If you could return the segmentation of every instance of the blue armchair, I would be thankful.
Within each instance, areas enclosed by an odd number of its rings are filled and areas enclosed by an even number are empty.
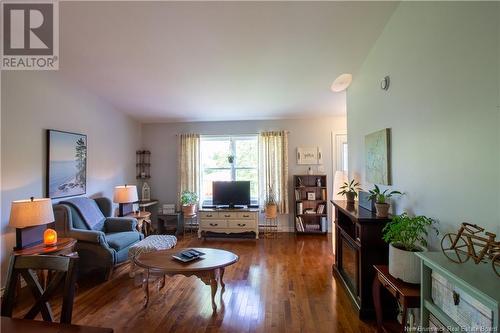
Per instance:
[[[115,265],[125,262],[128,258],[128,248],[144,238],[143,234],[136,230],[137,220],[133,218],[122,217],[118,218],[112,218],[112,202],[107,198],[100,198],[92,199],[84,197],[78,197],[61,201],[54,206],[56,229],[61,237],[70,237],[77,240],[76,250],[79,254],[79,272],[86,273],[95,270],[104,270],[106,279],[110,278]]]

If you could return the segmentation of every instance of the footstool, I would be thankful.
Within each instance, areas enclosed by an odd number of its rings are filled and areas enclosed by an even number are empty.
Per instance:
[[[131,262],[131,266],[129,274],[130,277],[135,277],[136,267],[134,263],[133,258],[138,255],[142,253],[146,253],[151,252],[173,248],[177,242],[177,237],[170,235],[151,235],[149,236],[130,247],[128,253],[128,257]]]

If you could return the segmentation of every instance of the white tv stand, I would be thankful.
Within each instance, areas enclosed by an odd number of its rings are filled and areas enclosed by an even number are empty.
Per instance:
[[[223,233],[228,234],[248,232],[255,232],[255,238],[258,239],[258,225],[259,209],[249,209],[241,208],[231,209],[225,208],[223,209],[203,209],[199,210],[200,221],[199,222],[198,238],[200,238],[208,232]]]

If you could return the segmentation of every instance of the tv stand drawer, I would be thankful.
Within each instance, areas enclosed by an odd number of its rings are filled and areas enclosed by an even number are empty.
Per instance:
[[[239,228],[246,229],[251,229],[255,228],[255,221],[251,220],[230,220],[232,221],[227,221],[227,224],[228,228],[236,228],[241,229]]]
[[[200,214],[200,218],[203,219],[219,219],[219,212],[213,212],[201,211]]]
[[[227,228],[227,222],[223,220],[210,220],[212,219],[204,220],[202,219],[200,222],[201,227],[206,229],[210,229]]]

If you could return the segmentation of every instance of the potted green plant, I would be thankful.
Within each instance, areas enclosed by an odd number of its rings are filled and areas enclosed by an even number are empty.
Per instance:
[[[429,228],[434,229],[438,235],[438,230],[433,226],[436,221],[426,216],[415,216],[411,217],[406,213],[393,216],[391,221],[383,229],[383,238],[389,245],[389,273],[393,276],[402,280],[408,283],[420,283],[420,261],[414,252],[419,252],[426,251],[428,231]]]
[[[390,191],[390,193],[388,189],[381,191],[379,187],[375,184],[373,189],[368,191],[370,194],[369,199],[375,201],[376,213],[377,217],[388,217],[389,207],[390,209],[390,204],[387,199],[388,199],[395,195],[402,195],[401,191]]]
[[[265,214],[266,218],[272,219],[277,217],[277,203],[275,193],[272,187],[270,185],[269,187],[269,191],[268,191],[265,203]]]
[[[354,203],[355,199],[358,196],[357,191],[361,190],[360,185],[355,179],[353,179],[349,182],[344,182],[342,186],[340,187],[340,191],[336,194],[341,195],[342,195],[346,197],[347,203]]]
[[[198,195],[194,192],[186,190],[187,191],[183,191],[180,197],[180,201],[182,205],[182,210],[184,215],[187,216],[191,216],[195,215],[196,211],[196,206],[198,199]]]

